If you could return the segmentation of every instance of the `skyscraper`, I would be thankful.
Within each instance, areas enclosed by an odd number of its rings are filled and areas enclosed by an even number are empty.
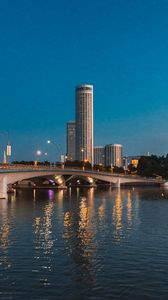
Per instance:
[[[75,159],[75,121],[69,121],[67,124],[67,160],[69,160],[74,161]]]
[[[105,153],[104,149],[105,150],[103,146],[95,146],[94,149],[94,164],[99,165],[104,165],[105,161]]]
[[[108,166],[113,166],[122,167],[122,147],[123,149],[122,145],[118,144],[110,144],[105,146],[105,165]]]
[[[93,86],[84,84],[76,87],[76,149],[75,147],[76,155],[76,160],[81,161],[86,160],[93,164]]]

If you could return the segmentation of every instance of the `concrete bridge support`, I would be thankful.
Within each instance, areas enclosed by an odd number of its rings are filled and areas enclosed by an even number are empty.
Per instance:
[[[119,179],[115,182],[114,187],[119,188],[120,188],[120,183],[121,185],[120,179]]]
[[[5,175],[0,175],[0,199],[8,198],[7,197],[7,176]]]

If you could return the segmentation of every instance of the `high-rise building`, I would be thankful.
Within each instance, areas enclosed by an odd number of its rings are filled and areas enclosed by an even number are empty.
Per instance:
[[[99,165],[104,165],[105,163],[105,153],[104,149],[105,150],[103,146],[95,146],[94,149],[94,164]]]
[[[75,147],[76,155],[76,160],[81,161],[86,160],[93,164],[93,86],[91,85],[83,84],[85,85],[80,85],[76,87],[76,149]]]
[[[67,160],[74,161],[75,159],[75,121],[69,121],[67,124]]]
[[[113,166],[122,167],[123,163],[122,162],[122,147],[123,149],[122,145],[118,144],[109,144],[111,145],[106,145],[105,148],[105,165],[108,166]]]

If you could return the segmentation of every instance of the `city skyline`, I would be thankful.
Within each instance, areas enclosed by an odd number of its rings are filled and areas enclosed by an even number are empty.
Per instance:
[[[74,87],[85,82],[89,82],[94,85],[95,100],[94,107],[94,127],[95,145],[105,145],[109,143],[121,143],[124,147],[124,155],[139,155],[149,153],[164,155],[168,152],[167,125],[168,97],[167,78],[168,60],[167,62],[168,6],[167,1],[129,1],[117,0],[104,2],[100,1],[86,1],[83,9],[76,0],[69,2],[65,0],[56,2],[52,0],[48,3],[42,0],[40,4],[31,0],[27,3],[20,0],[10,1],[1,3],[0,18],[0,32],[1,36],[0,59],[0,97],[3,108],[0,125],[1,131],[8,131],[12,148],[12,160],[35,159],[36,150],[41,149],[48,153],[48,159],[52,161],[55,157],[55,148],[50,145],[50,150],[46,143],[47,138],[61,145],[66,153],[66,121],[74,118]],[[0,154],[2,158],[6,142],[6,137],[1,136]]]

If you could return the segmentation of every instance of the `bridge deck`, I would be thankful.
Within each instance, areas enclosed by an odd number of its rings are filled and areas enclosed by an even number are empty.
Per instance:
[[[82,176],[92,176],[96,175],[96,177],[105,177],[122,179],[122,180],[126,179],[132,181],[140,181],[163,184],[166,181],[161,179],[143,177],[136,175],[132,175],[118,174],[114,173],[91,170],[84,170],[77,168],[66,168],[52,167],[31,166],[9,165],[7,166],[0,167],[0,174],[8,173],[20,173],[24,172],[29,173],[36,173],[34,174],[41,173],[55,173],[63,175],[76,174]]]

